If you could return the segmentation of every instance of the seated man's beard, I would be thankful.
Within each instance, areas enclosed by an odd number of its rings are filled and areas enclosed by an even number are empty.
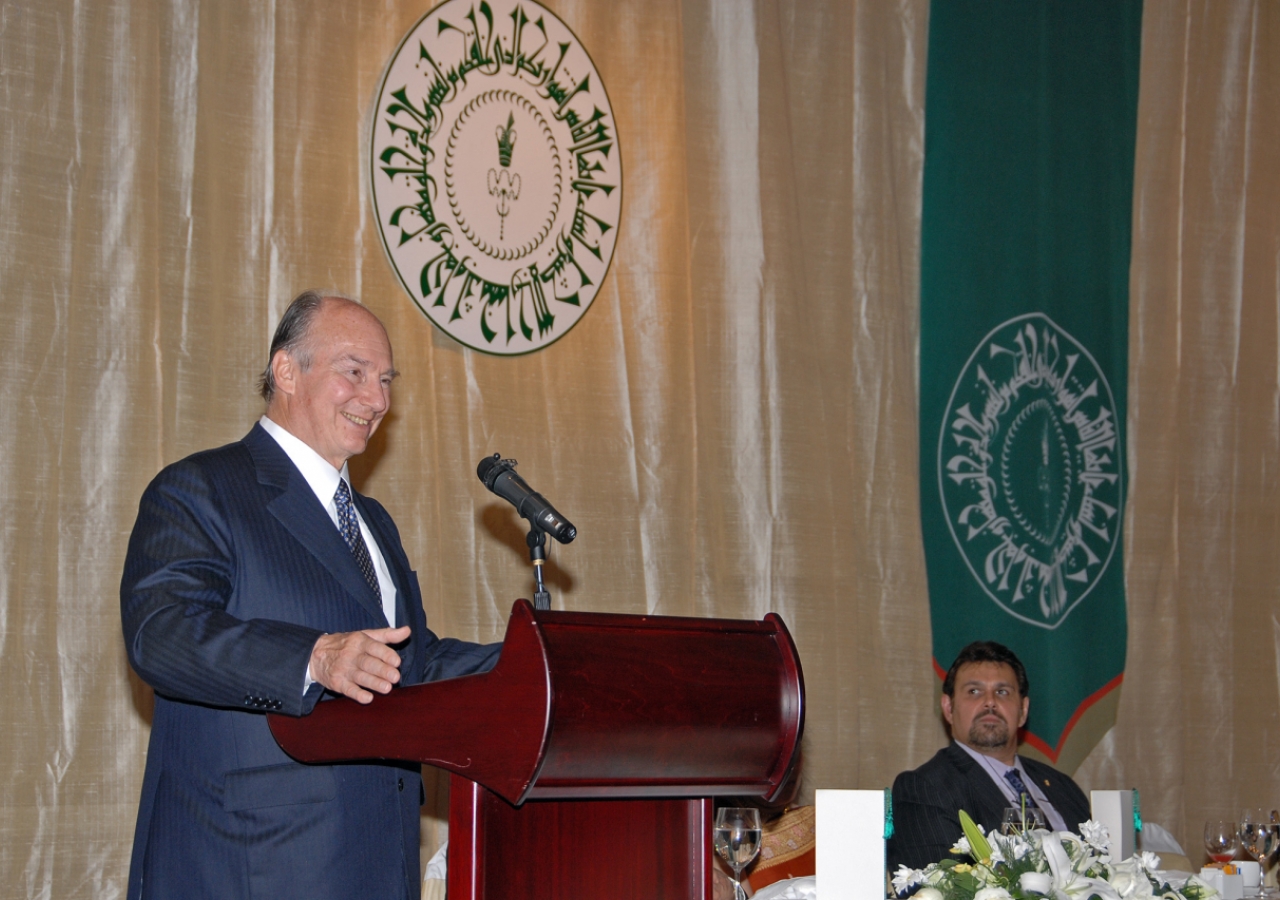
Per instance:
[[[1003,721],[988,721],[983,722],[975,721],[971,726],[968,737],[970,746],[981,748],[996,748],[1005,746],[1009,738],[1008,724]]]

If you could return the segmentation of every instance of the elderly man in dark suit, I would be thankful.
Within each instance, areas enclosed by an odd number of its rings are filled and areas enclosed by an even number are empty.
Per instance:
[[[279,325],[261,383],[268,412],[242,441],[189,457],[164,469],[145,491],[128,549],[121,589],[123,631],[130,663],[157,694],[130,874],[128,898],[415,898],[420,895],[419,846],[420,768],[387,762],[310,767],[282,753],[269,731],[265,711],[305,716],[327,692],[367,703],[395,687],[491,669],[500,648],[438,638],[427,629],[416,573],[410,568],[395,525],[381,505],[350,490],[346,461],[363,451],[388,409],[394,370],[389,339],[377,318],[353,300],[308,292],[295,299]]]
[[[1027,674],[1020,660],[1007,648],[995,642],[974,642],[961,651],[945,677],[940,705],[954,741],[919,768],[899,774],[892,788],[894,833],[887,846],[890,872],[903,865],[916,870],[945,858],[962,833],[958,815],[961,808],[988,831],[1000,829],[1004,808],[1020,806],[1024,795],[1028,806],[1038,807],[1045,813],[1048,826],[1055,830],[1074,830],[1091,815],[1089,802],[1079,787],[1068,777],[1049,766],[1017,755],[1018,731],[1025,724],[1029,707]]]

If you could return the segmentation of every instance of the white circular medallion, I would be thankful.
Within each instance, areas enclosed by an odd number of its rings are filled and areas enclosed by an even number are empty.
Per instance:
[[[583,316],[603,282],[616,244],[622,194],[621,165],[611,107],[597,71],[576,37],[553,13],[535,2],[448,0],[424,16],[403,40],[384,74],[372,135],[371,186],[379,232],[398,278],[418,306],[435,325],[465,345],[489,353],[512,356],[541,349],[565,334]]]

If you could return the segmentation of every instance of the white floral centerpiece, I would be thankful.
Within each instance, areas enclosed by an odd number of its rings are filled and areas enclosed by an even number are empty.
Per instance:
[[[1177,888],[1168,883],[1157,873],[1158,857],[1147,851],[1124,861],[1111,861],[1106,826],[1092,821],[1082,823],[1080,834],[1034,830],[1009,835],[987,834],[963,811],[959,812],[964,833],[951,852],[961,858],[943,860],[916,871],[901,865],[892,880],[899,895],[909,892],[913,900],[1087,900],[1211,900],[1218,892],[1195,876]]]

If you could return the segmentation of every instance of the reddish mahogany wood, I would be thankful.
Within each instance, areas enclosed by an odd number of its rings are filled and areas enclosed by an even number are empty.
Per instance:
[[[750,621],[536,611],[523,599],[514,606],[500,660],[491,673],[395,690],[365,706],[342,698],[320,704],[307,718],[269,717],[274,736],[287,752],[306,763],[375,758],[417,760],[453,772],[450,816],[449,893],[451,900],[612,898],[710,900],[711,795],[777,796],[796,761],[804,720],[803,676],[793,642],[779,616]]]
[[[515,808],[480,786],[455,776],[452,780],[448,882],[450,900],[563,900],[567,898],[608,898],[612,900],[708,900],[712,897],[710,834],[713,803],[708,799],[533,800]]]
[[[550,685],[545,653],[528,603],[514,607],[499,663],[488,673],[396,689],[364,706],[344,697],[320,703],[308,717],[268,716],[273,736],[286,752],[301,762],[316,763],[363,759],[392,759],[416,761],[441,768],[480,783],[510,801],[517,802],[525,795],[541,760],[549,722]]]
[[[544,760],[527,798],[627,796],[702,796],[720,794],[772,795],[787,773],[803,723],[803,687],[792,643],[780,619],[772,615],[762,622],[668,617],[536,612],[552,674],[552,722]]]
[[[272,732],[286,752],[305,763],[377,758],[413,760],[442,768],[479,783],[515,804],[526,799],[738,795],[772,796],[780,789],[795,758],[803,726],[803,680],[793,642],[779,616],[753,621],[538,611],[522,600],[516,602],[499,662],[491,673],[399,689],[364,706],[343,698],[322,703],[306,718],[270,716]]]

